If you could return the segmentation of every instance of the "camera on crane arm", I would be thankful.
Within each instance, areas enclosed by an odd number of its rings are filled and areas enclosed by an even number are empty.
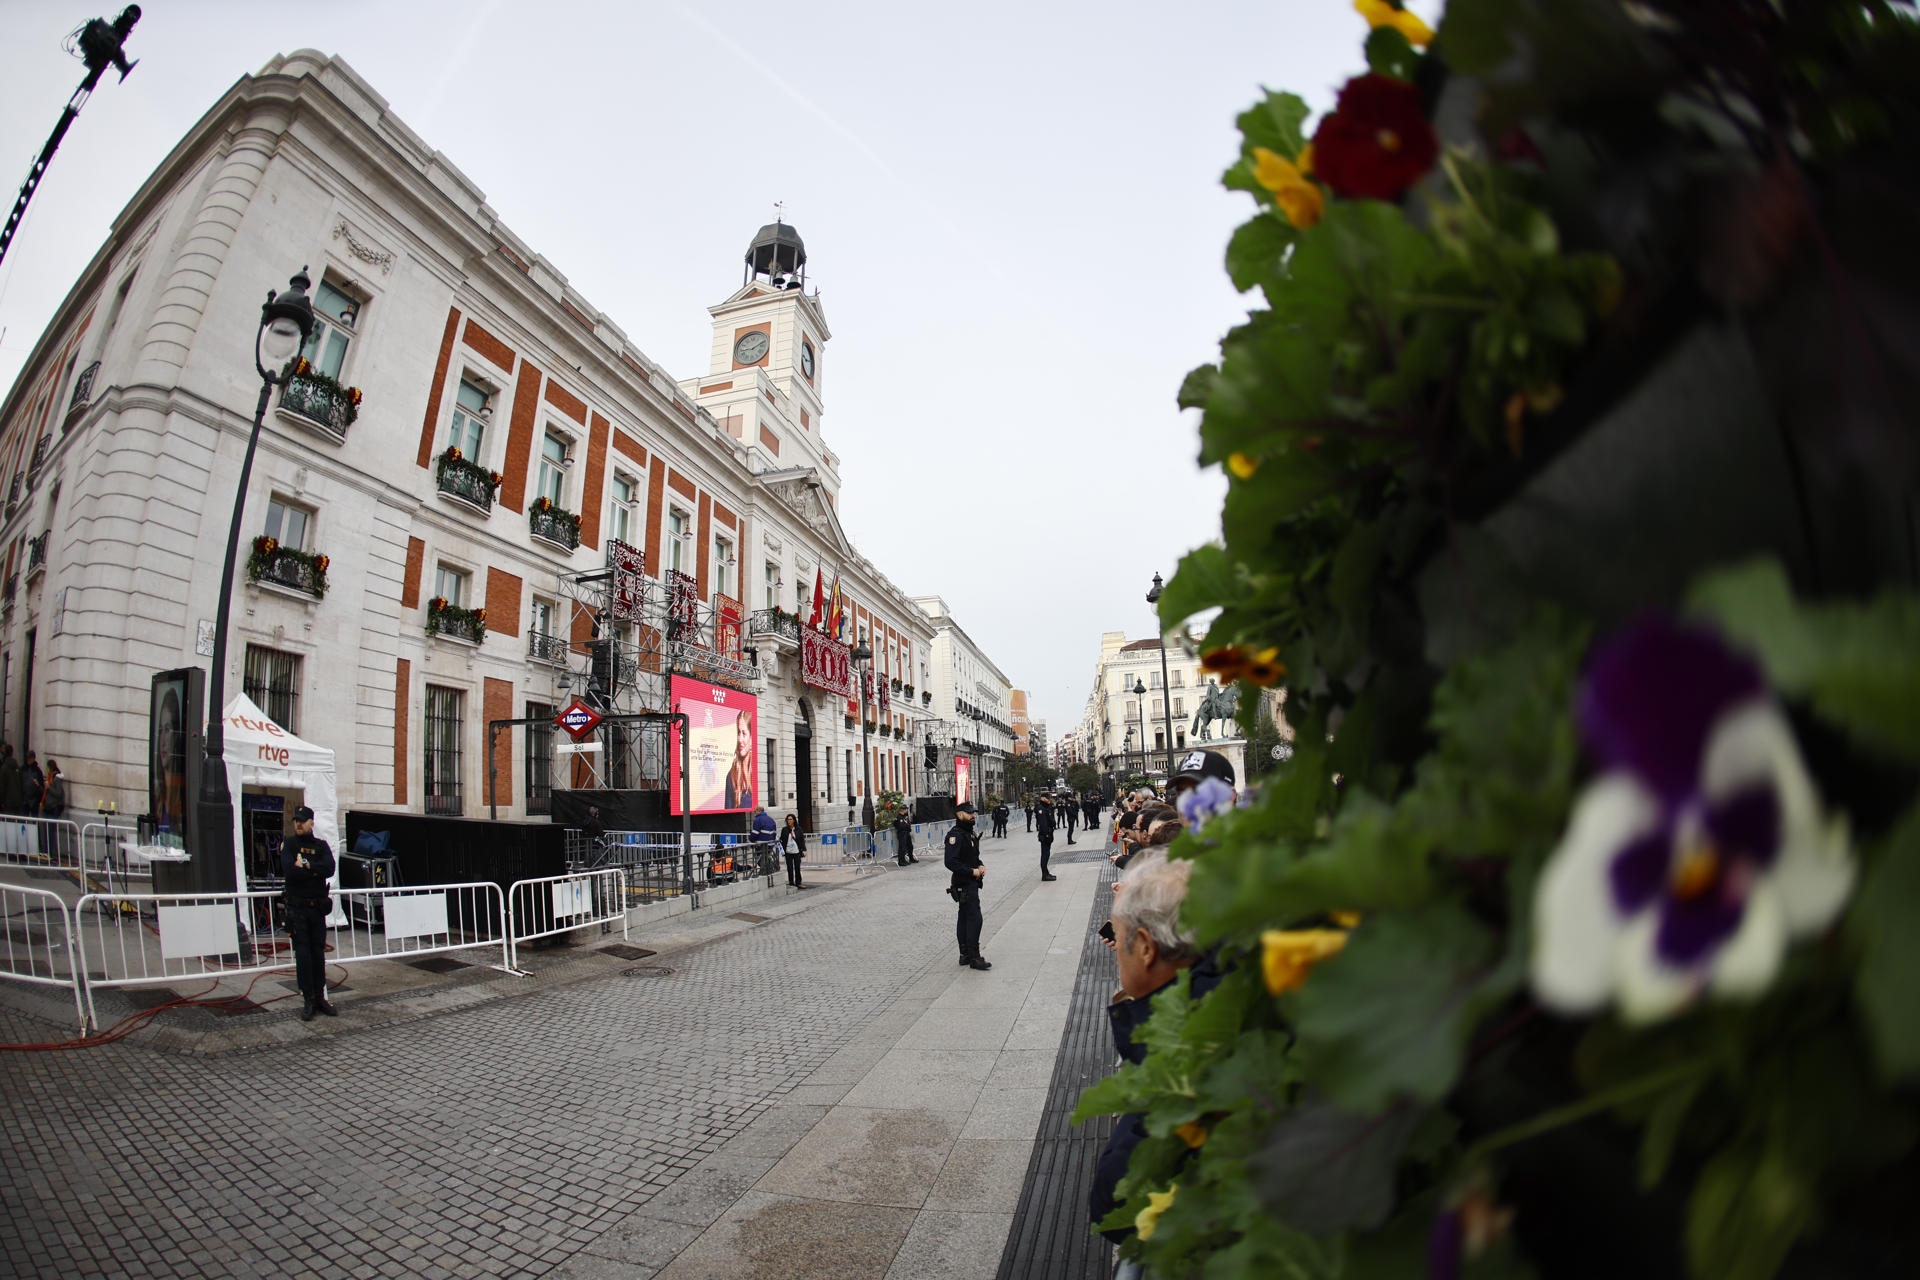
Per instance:
[[[91,73],[97,74],[110,64],[119,70],[122,83],[137,63],[127,61],[123,47],[126,39],[141,16],[141,9],[136,5],[128,5],[117,18],[110,23],[102,18],[91,19],[77,33],[78,53]]]

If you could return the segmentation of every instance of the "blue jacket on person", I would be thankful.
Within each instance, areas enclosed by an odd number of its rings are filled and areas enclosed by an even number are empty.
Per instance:
[[[778,826],[770,814],[763,811],[754,816],[751,826],[751,841],[771,843],[776,839]]]

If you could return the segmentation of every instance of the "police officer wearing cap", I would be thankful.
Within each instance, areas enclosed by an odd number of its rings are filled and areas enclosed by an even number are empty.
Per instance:
[[[299,1019],[310,1022],[316,1013],[337,1017],[337,1010],[327,1001],[325,972],[326,918],[331,908],[328,883],[335,870],[335,857],[328,843],[313,835],[314,810],[302,805],[294,810],[294,836],[283,843],[280,852],[287,926],[294,954],[296,980],[304,1001]]]
[[[975,827],[975,809],[971,803],[963,801],[955,807],[956,819],[946,838],[943,860],[951,875],[949,893],[959,905],[956,931],[960,954],[959,964],[979,970],[986,970],[992,967],[980,952],[980,939],[983,921],[979,898],[985,871],[979,855],[980,842]]]

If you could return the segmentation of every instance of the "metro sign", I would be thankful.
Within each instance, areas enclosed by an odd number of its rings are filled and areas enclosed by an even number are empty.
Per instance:
[[[555,723],[570,734],[577,742],[588,736],[603,718],[580,699],[575,699],[555,717]]]

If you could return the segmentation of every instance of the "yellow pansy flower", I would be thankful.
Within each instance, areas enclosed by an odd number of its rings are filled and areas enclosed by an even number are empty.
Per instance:
[[[1274,195],[1276,202],[1291,225],[1302,230],[1312,227],[1320,220],[1324,210],[1324,196],[1319,187],[1307,177],[1298,166],[1268,148],[1256,146],[1253,151],[1255,181]]]
[[[1394,7],[1385,0],[1355,0],[1354,9],[1366,19],[1371,29],[1388,25],[1401,33],[1412,46],[1423,48],[1430,44],[1436,33],[1413,13]]]
[[[1135,1229],[1142,1240],[1151,1238],[1160,1217],[1173,1202],[1177,1192],[1177,1184],[1173,1184],[1166,1192],[1148,1194],[1148,1206],[1138,1212],[1135,1221]]]
[[[1226,462],[1227,469],[1236,477],[1243,480],[1251,478],[1259,465],[1257,461],[1243,452],[1236,451],[1231,453]]]
[[[1209,1130],[1197,1122],[1189,1122],[1176,1128],[1175,1132],[1186,1144],[1190,1149],[1197,1149],[1204,1145],[1209,1136]]]
[[[1358,912],[1344,911],[1334,911],[1329,913],[1334,922],[1343,928],[1351,930],[1359,925],[1361,917]]]
[[[1268,930],[1262,933],[1262,964],[1265,983],[1271,995],[1278,996],[1301,987],[1316,964],[1340,952],[1347,943],[1348,934],[1339,928],[1290,931]]]

